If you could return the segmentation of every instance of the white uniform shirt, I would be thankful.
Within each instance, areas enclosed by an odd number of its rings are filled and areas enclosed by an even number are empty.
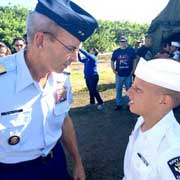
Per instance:
[[[165,117],[154,126],[150,129],[142,133],[140,128],[143,122],[144,121],[142,117],[139,118],[132,133],[129,138],[129,142],[126,150],[124,162],[124,176],[123,180],[171,180],[180,179],[180,126],[176,120],[172,111],[170,111]]]
[[[6,56],[1,63],[6,69],[7,73],[0,75],[0,82],[1,86],[0,95],[0,162],[7,163],[14,163],[34,159],[40,156],[46,156],[56,143],[61,136],[62,132],[61,128],[64,120],[70,108],[70,100],[72,95],[69,88],[69,80],[66,79],[66,75],[54,73],[48,77],[48,80],[44,89],[42,90],[37,82],[33,80],[24,59],[24,50],[18,53],[10,56]],[[62,86],[67,86],[65,97],[63,97],[63,101],[56,102],[56,91],[60,81]],[[12,145],[10,142],[12,136],[17,136],[19,139],[19,143]]]

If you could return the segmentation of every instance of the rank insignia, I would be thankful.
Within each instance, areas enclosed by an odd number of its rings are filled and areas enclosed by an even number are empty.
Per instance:
[[[168,161],[168,164],[176,179],[179,180],[180,180],[180,156],[176,157]]]
[[[0,65],[0,75],[6,73],[6,71],[5,67],[1,64]]]
[[[20,137],[16,135],[11,136],[8,140],[8,144],[11,145],[15,145],[19,143],[20,141]]]

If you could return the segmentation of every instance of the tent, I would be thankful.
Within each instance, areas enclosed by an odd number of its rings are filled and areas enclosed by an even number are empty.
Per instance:
[[[168,4],[166,6],[155,19],[153,19],[148,30],[148,34],[152,37],[153,41],[153,51],[154,53],[158,52],[160,47],[161,43],[165,42],[178,41],[180,42],[180,4],[180,0],[169,0]]]

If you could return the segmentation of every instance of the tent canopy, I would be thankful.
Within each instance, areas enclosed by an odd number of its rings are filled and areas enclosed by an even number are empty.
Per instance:
[[[160,13],[155,19],[153,19],[151,23],[149,28],[148,33],[152,38],[153,40],[153,52],[155,53],[159,51],[161,43],[165,42],[178,41],[180,42],[180,12],[179,14],[180,6],[180,0],[169,0],[168,4],[167,5]]]

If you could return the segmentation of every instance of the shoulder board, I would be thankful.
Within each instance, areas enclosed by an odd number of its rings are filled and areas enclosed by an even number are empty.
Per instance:
[[[7,73],[6,69],[4,65],[0,64],[0,75]]]
[[[0,62],[0,74],[3,74],[7,72],[7,73],[11,71],[14,71],[16,68],[16,62],[12,55],[9,56],[6,56],[1,59]],[[11,56],[11,58],[9,57]]]

